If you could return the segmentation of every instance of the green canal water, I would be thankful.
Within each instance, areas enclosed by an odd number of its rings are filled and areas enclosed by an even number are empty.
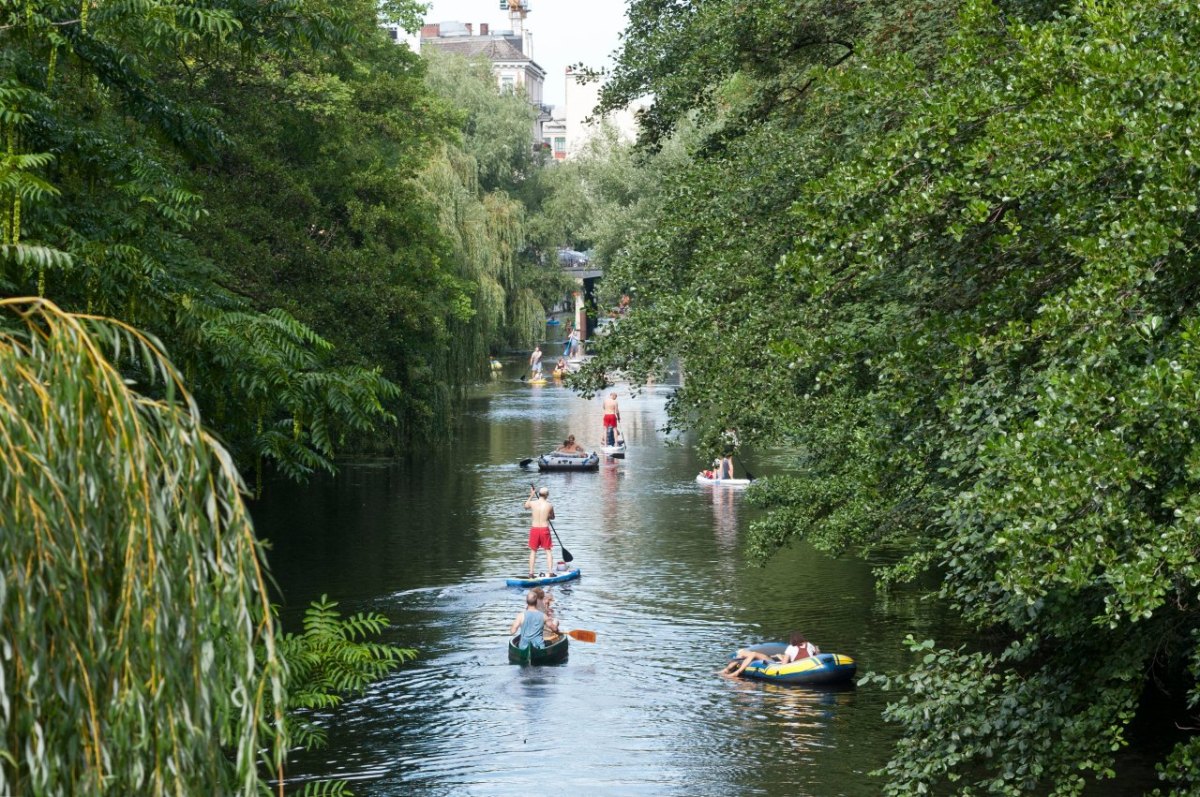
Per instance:
[[[462,432],[453,444],[404,461],[346,463],[338,477],[300,487],[277,482],[253,511],[282,595],[285,622],[294,624],[307,603],[327,592],[344,612],[379,611],[394,623],[386,641],[418,649],[420,657],[321,719],[329,734],[328,747],[293,758],[293,778],[343,777],[364,797],[561,793],[585,795],[790,795],[878,795],[880,784],[867,774],[887,760],[895,731],[880,720],[886,697],[871,687],[830,692],[726,679],[715,674],[736,647],[801,630],[825,651],[850,654],[864,671],[898,672],[912,663],[900,640],[908,633],[952,646],[964,642],[938,604],[909,591],[877,593],[871,580],[872,562],[827,557],[805,546],[788,549],[761,569],[747,561],[743,543],[753,512],[738,493],[694,484],[700,465],[686,440],[670,440],[661,432],[670,383],[634,395],[618,386],[629,457],[603,462],[599,473],[543,474],[518,468],[519,460],[551,449],[569,432],[591,449],[600,441],[601,401],[586,401],[560,386],[529,387],[514,363],[473,394]],[[564,627],[595,630],[597,644],[572,643],[565,666],[535,668],[507,664],[506,628],[522,606],[521,589],[504,587],[504,578],[527,567],[527,514],[521,509],[531,481],[548,486],[557,509],[556,530],[582,570],[581,580],[553,588]],[[756,476],[787,468],[787,455],[759,455],[748,461]]]

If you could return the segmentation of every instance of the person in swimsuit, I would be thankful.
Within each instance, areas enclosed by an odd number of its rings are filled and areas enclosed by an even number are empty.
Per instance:
[[[617,394],[614,390],[604,401],[603,406],[603,424],[606,446],[614,446],[616,429],[620,419],[620,414],[617,399]]]
[[[542,372],[542,354],[540,346],[535,346],[535,348],[531,354],[529,362],[532,374],[534,378],[541,376]]]
[[[517,643],[517,647],[522,649],[527,647],[544,648],[544,633],[546,621],[545,615],[537,607],[538,600],[537,596],[532,590],[526,593],[526,605],[524,611],[518,613],[509,630],[509,636],[516,634],[520,629],[520,636]]]
[[[536,553],[540,549],[544,549],[546,558],[546,573],[553,573],[552,546],[549,521],[555,518],[554,507],[548,499],[549,489],[543,486],[538,492],[531,486],[529,498],[524,502],[524,508],[532,510],[532,514],[528,545],[530,550],[529,559],[529,578],[535,578]]]
[[[784,663],[789,663],[818,654],[820,651],[818,647],[807,640],[801,633],[793,631],[789,637],[789,644],[784,653],[772,656],[754,650],[742,649],[738,650],[735,658],[722,670],[722,674],[726,674],[735,677],[740,676],[747,667],[756,660],[773,661]]]

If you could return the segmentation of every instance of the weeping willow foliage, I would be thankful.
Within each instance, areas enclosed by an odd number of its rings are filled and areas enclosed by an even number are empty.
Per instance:
[[[0,526],[0,736],[0,794],[85,795],[176,794],[258,794],[263,757],[278,772],[286,747],[284,673],[267,602],[261,551],[241,497],[241,482],[228,452],[201,427],[199,414],[178,373],[155,342],[124,323],[65,313],[46,300],[0,299]],[[133,373],[163,398],[151,399],[125,379]]]
[[[473,155],[455,146],[446,146],[438,158],[432,160],[420,176],[419,181],[431,202],[437,201],[439,227],[447,243],[455,275],[472,289],[470,307],[462,308],[447,320],[447,342],[445,367],[454,372],[478,373],[482,371],[489,352],[506,344],[525,345],[531,343],[544,318],[544,307],[521,284],[522,271],[516,266],[524,244],[525,206],[501,190],[482,192],[478,178],[478,165]],[[526,317],[531,312],[538,316],[538,324],[531,328]],[[532,307],[528,300],[518,302],[515,298],[524,294],[532,296]],[[509,315],[514,308],[525,314],[519,317]]]

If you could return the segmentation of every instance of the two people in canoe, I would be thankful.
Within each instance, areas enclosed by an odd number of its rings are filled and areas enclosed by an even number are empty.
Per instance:
[[[520,633],[517,643],[517,648],[525,648],[529,647],[544,648],[546,635],[549,631],[552,639],[558,635],[558,624],[550,615],[549,599],[541,589],[530,589],[525,596],[525,609],[519,612],[510,627],[509,635]]]
[[[771,656],[757,651],[746,649],[739,649],[735,655],[737,657],[725,667],[721,674],[737,677],[741,675],[748,666],[757,660],[770,661],[776,661],[785,664],[819,654],[820,650],[816,645],[810,642],[800,632],[794,631],[789,635],[789,645],[782,654]]]
[[[610,447],[615,445],[617,429],[620,419],[620,413],[617,398],[617,394],[615,391],[610,393],[608,397],[604,399],[603,406],[603,425],[605,445]]]
[[[536,553],[544,548],[546,560],[546,574],[554,572],[551,535],[549,522],[556,517],[553,505],[548,499],[549,488],[544,486],[536,491],[531,485],[529,497],[524,503],[524,508],[531,510],[531,526],[528,539],[529,555],[529,578],[535,578]]]

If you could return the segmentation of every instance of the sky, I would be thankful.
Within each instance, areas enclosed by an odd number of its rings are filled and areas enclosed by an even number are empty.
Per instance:
[[[611,54],[619,45],[618,36],[626,25],[625,0],[530,0],[526,26],[533,34],[533,58],[547,73],[542,100],[547,104],[562,106],[565,98],[565,67],[581,62],[591,67],[612,67]],[[509,29],[508,12],[499,10],[499,0],[430,0],[431,9],[426,15],[426,23],[453,21],[474,24],[477,33],[479,23],[489,23],[493,30]]]

